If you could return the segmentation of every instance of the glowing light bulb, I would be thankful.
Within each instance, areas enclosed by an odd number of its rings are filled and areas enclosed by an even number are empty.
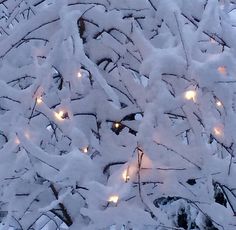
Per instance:
[[[223,105],[221,101],[217,100],[216,103],[217,107],[222,107]]]
[[[63,120],[64,118],[64,113],[61,109],[61,111],[57,112],[59,113],[55,112],[55,117],[59,120]]]
[[[220,74],[225,75],[227,74],[227,71],[225,66],[219,66],[217,69],[217,70]]]
[[[130,176],[128,174],[128,170],[126,170],[128,169],[124,170],[123,174],[122,172],[122,177],[125,182],[127,182],[130,178]]]
[[[113,203],[117,203],[119,199],[120,198],[116,195],[113,195],[109,197],[108,201]]]
[[[38,105],[42,103],[43,102],[42,97],[38,97],[36,100],[36,102]]]
[[[84,147],[80,149],[82,151],[80,152],[87,153],[88,153],[88,147]]]
[[[83,77],[82,76],[82,75],[81,71],[78,71],[77,76],[79,78]]]
[[[114,125],[114,126],[117,130],[121,125],[119,122],[115,122]]]
[[[216,136],[222,136],[223,134],[222,128],[220,127],[214,127],[213,131]]]
[[[195,103],[196,99],[196,94],[197,96],[196,91],[192,90],[188,90],[190,91],[186,91],[184,96],[186,96],[184,97],[188,100],[193,100]]]

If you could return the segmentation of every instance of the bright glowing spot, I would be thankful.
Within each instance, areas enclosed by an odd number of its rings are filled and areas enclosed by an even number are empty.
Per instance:
[[[128,174],[128,169],[124,170],[124,172],[122,173],[122,177],[125,182],[127,182],[130,178],[130,176]]]
[[[221,127],[214,127],[213,131],[216,136],[222,136],[223,132]]]
[[[36,102],[38,105],[42,103],[43,102],[42,97],[38,97],[36,100]]]
[[[195,103],[196,99],[196,94],[197,96],[196,91],[192,90],[188,90],[190,91],[186,91],[185,94],[185,98],[188,100],[193,100]]]
[[[110,196],[108,200],[109,202],[116,203],[118,202],[119,198],[117,195],[112,195],[114,196]]]
[[[82,75],[81,71],[78,71],[77,76],[79,78],[83,77],[82,76]]]
[[[217,107],[222,107],[223,105],[221,101],[217,100],[216,103]]]
[[[117,130],[121,125],[120,123],[116,122],[115,121],[114,126]]]
[[[59,120],[63,120],[64,118],[64,112],[63,111],[59,111],[57,114],[55,111],[55,117]]]
[[[225,75],[227,74],[227,71],[225,66],[219,66],[217,69],[217,70],[220,74]]]
[[[81,147],[81,152],[86,153],[88,153],[88,147],[83,147],[82,149]]]

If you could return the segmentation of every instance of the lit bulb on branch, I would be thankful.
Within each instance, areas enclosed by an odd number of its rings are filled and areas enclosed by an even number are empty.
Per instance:
[[[223,105],[221,101],[219,100],[217,100],[216,103],[217,107],[222,107]]]
[[[227,74],[227,71],[225,66],[219,66],[217,69],[217,70],[220,74],[225,75]]]
[[[192,90],[187,90],[189,91],[186,91],[184,95],[185,99],[189,100],[193,100],[195,102],[196,101],[196,97],[197,95],[196,91]]]
[[[116,133],[118,136],[119,134],[122,130],[123,130],[124,126],[121,122],[116,121],[116,123],[115,121],[112,125],[112,131]]]
[[[77,73],[77,77],[80,78],[82,78],[83,74],[82,76],[82,73],[80,69]]]
[[[84,153],[88,153],[89,147],[87,146],[88,147],[84,147],[79,150]]]
[[[221,137],[223,134],[223,128],[219,126],[217,126],[213,128],[213,132],[215,136]]]
[[[128,174],[128,169],[124,170],[124,172],[122,173],[122,177],[125,182],[129,182],[127,181],[131,178],[130,177]]]
[[[119,196],[115,195],[113,195],[109,197],[108,202],[111,202],[116,204],[118,202],[119,198]]]
[[[42,104],[43,100],[42,101],[42,97],[37,97],[36,100],[36,104],[38,105]]]
[[[61,110],[62,111],[57,112],[59,113],[56,112],[54,113],[55,117],[59,120],[65,120],[63,119],[69,118],[68,113]]]
[[[115,122],[114,125],[115,128],[117,129],[121,127],[121,124],[119,122]]]

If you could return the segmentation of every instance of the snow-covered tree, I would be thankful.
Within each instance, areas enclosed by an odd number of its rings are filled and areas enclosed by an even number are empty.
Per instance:
[[[0,145],[0,213],[1,229],[35,230],[46,229],[94,230],[107,229],[155,229],[236,230],[236,168],[235,164],[236,118],[236,77],[236,41],[235,0],[56,0],[1,0],[0,5]]]

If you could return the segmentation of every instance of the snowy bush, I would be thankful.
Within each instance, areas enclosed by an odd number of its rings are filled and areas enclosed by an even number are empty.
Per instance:
[[[236,22],[234,17],[236,1],[222,0],[89,0],[2,0],[0,4],[0,117],[0,221],[4,230],[13,229],[23,230],[56,229],[84,230],[95,229],[157,229],[234,230],[236,226],[236,168],[235,163],[236,117],[236,79],[234,75],[236,71],[235,50]]]

